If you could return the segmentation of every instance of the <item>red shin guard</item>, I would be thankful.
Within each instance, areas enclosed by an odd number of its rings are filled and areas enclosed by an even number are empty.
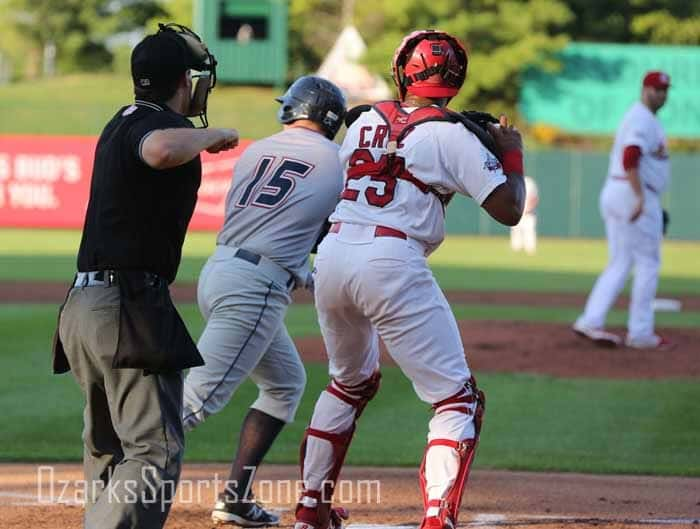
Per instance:
[[[423,497],[424,511],[432,507],[438,507],[438,515],[429,517],[424,516],[420,529],[449,529],[457,525],[459,510],[477,445],[485,407],[485,397],[482,391],[478,390],[473,377],[459,393],[433,405],[437,414],[448,411],[464,413],[470,415],[473,411],[466,405],[475,402],[474,419],[475,437],[458,441],[447,439],[434,439],[428,443],[419,472],[419,479]],[[455,450],[459,457],[459,468],[451,487],[441,499],[428,499],[426,487],[425,468],[428,451],[435,446],[446,446]]]
[[[354,386],[347,386],[333,379],[325,391],[336,398],[354,407],[355,416],[351,427],[343,433],[334,433],[308,427],[301,445],[300,453],[302,480],[304,476],[304,463],[306,454],[308,437],[314,437],[328,441],[332,445],[333,461],[331,469],[323,482],[322,490],[312,490],[305,488],[296,509],[296,522],[295,529],[339,529],[342,525],[342,521],[348,518],[348,511],[343,508],[331,508],[331,503],[336,483],[338,477],[355,430],[356,422],[367,404],[376,394],[379,388],[381,374],[377,371],[374,375],[361,384]]]

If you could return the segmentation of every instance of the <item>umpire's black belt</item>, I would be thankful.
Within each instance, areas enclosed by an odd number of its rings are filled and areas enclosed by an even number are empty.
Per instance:
[[[103,270],[83,272],[77,272],[73,285],[75,287],[96,287],[94,286],[109,287],[118,284],[119,274],[117,270],[108,270]],[[138,271],[137,275],[143,275],[144,284],[151,286],[158,286],[163,280],[161,277],[153,273],[145,271]]]

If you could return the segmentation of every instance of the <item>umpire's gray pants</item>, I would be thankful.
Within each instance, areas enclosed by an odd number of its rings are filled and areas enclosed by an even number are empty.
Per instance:
[[[144,376],[142,369],[115,369],[111,367],[119,332],[119,287],[73,287],[61,315],[59,332],[72,372],[86,399],[84,414],[84,470],[88,488],[84,521],[86,529],[160,529],[165,522],[180,473],[184,439],[181,421],[182,397],[182,373]]]
[[[215,253],[210,257],[203,269],[198,282],[198,304],[207,324],[197,344],[206,365],[190,369],[184,384],[184,425],[186,430],[192,429],[210,415],[222,410],[242,382],[248,377],[259,387],[259,395],[252,407],[285,422],[293,420],[304,390],[306,378],[302,362],[284,324],[284,318],[291,299],[287,285],[288,273],[265,258],[257,265],[234,257],[236,248],[218,245]]]

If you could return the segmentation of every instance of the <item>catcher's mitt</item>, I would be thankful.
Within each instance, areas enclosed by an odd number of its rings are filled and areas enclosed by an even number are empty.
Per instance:
[[[501,163],[502,159],[500,151],[497,147],[495,142],[488,130],[488,123],[496,124],[500,121],[490,113],[472,110],[464,110],[459,113],[455,112],[452,113],[466,128],[475,134],[480,141]]]

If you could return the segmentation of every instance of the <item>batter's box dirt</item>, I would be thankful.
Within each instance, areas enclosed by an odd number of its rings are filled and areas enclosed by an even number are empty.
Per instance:
[[[687,527],[700,521],[700,478],[605,476],[475,470],[470,479],[459,523],[460,527],[529,527],[587,529],[602,526],[611,528],[650,527]],[[2,529],[67,529],[81,526],[82,508],[74,496],[83,474],[79,465],[58,464],[53,467],[54,495],[62,494],[63,504],[51,503],[45,469],[43,482],[39,484],[37,464],[7,464],[0,466],[0,516]],[[385,529],[396,526],[416,527],[421,517],[421,501],[415,469],[347,467],[340,477],[350,483],[376,483],[372,495],[346,495],[351,515],[350,524],[357,529]],[[193,484],[207,482],[211,484],[227,475],[227,465],[185,465],[181,481],[166,529],[203,529],[213,527],[209,517],[215,494],[214,485],[196,488]],[[256,479],[269,489],[258,488],[257,496],[282,513],[282,527],[292,527],[295,498],[289,495],[287,484],[298,480],[298,468],[294,466],[267,466],[261,468]]]

